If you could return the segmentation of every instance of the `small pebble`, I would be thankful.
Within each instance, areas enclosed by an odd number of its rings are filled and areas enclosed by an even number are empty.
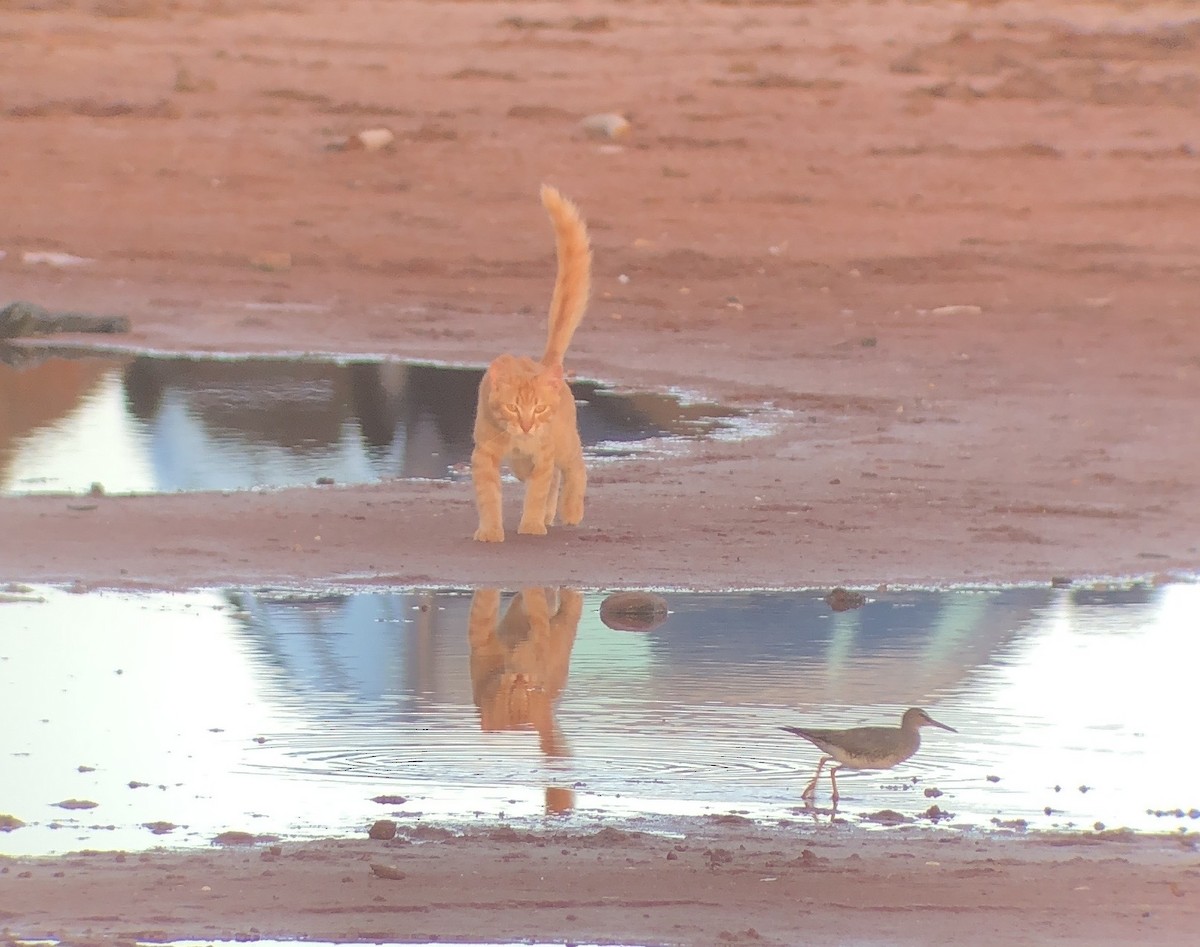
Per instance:
[[[632,132],[632,126],[630,122],[625,116],[618,113],[597,113],[585,117],[580,121],[579,126],[583,133],[589,137],[600,139],[621,140],[629,137]]]
[[[405,873],[394,866],[375,862],[370,863],[370,869],[375,876],[388,880],[402,880],[406,877]]]
[[[930,310],[930,314],[935,316],[942,317],[975,316],[982,314],[982,307],[975,305],[944,305]]]
[[[368,833],[371,839],[384,840],[390,840],[395,838],[397,833],[397,824],[394,820],[382,819],[374,822],[371,826]]]

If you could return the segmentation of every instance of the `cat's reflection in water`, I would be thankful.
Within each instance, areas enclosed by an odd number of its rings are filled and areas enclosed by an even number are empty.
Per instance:
[[[569,751],[555,718],[555,704],[566,686],[571,653],[582,611],[583,595],[574,589],[530,587],[516,593],[501,616],[501,594],[498,588],[481,588],[474,594],[469,615],[470,674],[474,701],[479,710],[482,731],[534,730],[538,735],[540,748],[549,759],[568,757]],[[574,806],[574,792],[563,787],[546,787],[546,808],[548,812],[566,812]]]

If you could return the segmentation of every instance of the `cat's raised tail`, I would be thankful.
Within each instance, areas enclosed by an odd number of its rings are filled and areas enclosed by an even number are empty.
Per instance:
[[[575,204],[550,185],[542,185],[541,200],[551,219],[555,232],[557,259],[557,275],[549,312],[547,345],[541,361],[547,367],[561,367],[565,354],[573,336],[585,313],[590,290],[591,250],[586,226]]]

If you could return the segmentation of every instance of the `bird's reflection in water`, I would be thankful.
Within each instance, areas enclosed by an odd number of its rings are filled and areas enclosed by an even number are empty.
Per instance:
[[[572,649],[582,612],[583,595],[574,589],[530,587],[516,593],[501,616],[501,591],[495,587],[476,590],[470,607],[468,630],[470,650],[469,662],[473,699],[479,710],[481,727],[484,732],[532,730],[538,734],[539,746],[548,759],[565,759],[570,753],[556,721],[555,704],[566,686]],[[551,786],[546,789],[546,812],[566,812],[574,807],[574,793],[569,789]]]

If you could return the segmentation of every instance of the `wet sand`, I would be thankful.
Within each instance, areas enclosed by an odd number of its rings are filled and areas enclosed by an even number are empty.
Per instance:
[[[644,944],[959,944],[963,943],[1190,944],[1200,917],[1200,880],[1194,847],[1176,838],[1132,837],[999,838],[937,833],[872,832],[797,821],[793,826],[754,828],[728,819],[690,824],[684,838],[612,829],[581,833],[553,828],[531,832],[502,827],[458,834],[418,828],[415,841],[338,840],[312,844],[268,844],[206,852],[129,855],[89,853],[43,862],[16,862],[0,878],[8,929],[83,944],[135,939],[296,937],[330,940],[408,942],[556,940]]]
[[[474,509],[466,484],[404,483],[249,494],[98,498],[83,509],[61,497],[0,498],[0,578],[138,588],[329,582],[698,587],[1028,581],[1077,576],[1194,573],[1200,560],[1196,204],[1199,31],[1188,4],[627,3],[611,9],[480,3],[174,4],[27,4],[6,14],[0,42],[6,64],[2,297],[132,319],[124,344],[165,350],[365,353],[481,364],[498,351],[538,349],[554,260],[536,189],[549,179],[578,202],[592,226],[596,261],[595,301],[567,359],[574,373],[629,386],[678,387],[739,407],[774,406],[780,421],[768,436],[596,470],[584,526],[494,547],[471,543]],[[1197,856],[1172,839],[1105,842],[892,835],[805,826],[767,842],[740,826],[695,825],[678,860],[640,836],[534,844],[487,836],[404,848],[405,881],[371,881],[367,841],[288,845],[270,862],[260,850],[59,859],[0,867],[1,922],[14,936],[60,932],[76,943],[152,931],[171,937],[244,931],[339,938],[569,936],[696,943],[767,941],[1189,943],[1196,928]],[[593,141],[577,130],[587,113],[628,110],[633,134],[620,141]],[[380,152],[331,148],[373,126],[391,127],[397,143]],[[30,415],[0,412],[0,443],[27,432]],[[92,262],[23,263],[24,253],[68,253]],[[735,855],[716,867],[694,854],[701,846]],[[831,862],[805,869],[804,847]]]

